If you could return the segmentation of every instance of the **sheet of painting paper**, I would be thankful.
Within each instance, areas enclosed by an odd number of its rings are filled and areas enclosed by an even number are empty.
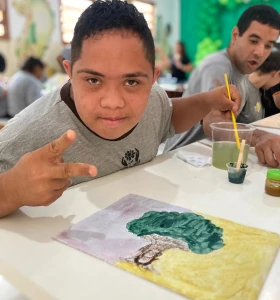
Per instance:
[[[262,230],[249,227],[215,217],[208,216],[162,202],[135,195],[128,195],[106,208],[92,215],[58,235],[56,239],[66,244],[147,279],[190,298],[207,300],[216,299],[244,299],[249,300],[257,298],[280,245],[280,239],[279,235]]]

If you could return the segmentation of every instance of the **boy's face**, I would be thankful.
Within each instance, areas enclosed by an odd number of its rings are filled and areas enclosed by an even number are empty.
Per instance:
[[[80,58],[75,62],[71,71],[71,63],[68,61],[64,61],[64,66],[66,71],[71,79],[73,96],[78,114],[87,127],[100,136],[107,139],[117,139],[133,128],[141,119],[145,111],[151,88],[158,75],[158,71],[153,72],[152,66],[145,56],[142,42],[137,35],[127,32],[109,31],[84,40],[82,46]]]
[[[280,83],[280,71],[274,71],[263,75],[263,78],[265,82],[263,86],[261,87],[266,90],[267,90]]]
[[[256,70],[260,65],[264,62],[271,52],[274,45],[279,35],[279,30],[278,30],[267,25],[262,24],[254,20],[243,34],[242,36],[239,36],[239,32],[237,27],[234,28],[232,34],[232,45],[233,49],[232,54],[232,59],[235,65],[239,71],[243,74],[249,74]]]
[[[33,75],[40,80],[42,79],[44,72],[44,70],[41,66],[37,65],[36,65],[33,70]]]

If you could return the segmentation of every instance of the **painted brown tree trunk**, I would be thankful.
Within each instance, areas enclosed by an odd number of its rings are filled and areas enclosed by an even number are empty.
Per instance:
[[[139,249],[135,255],[125,259],[128,261],[144,268],[151,269],[151,263],[157,259],[158,257],[162,255],[163,251],[170,249],[180,249],[185,251],[189,251],[187,243],[181,240],[172,238],[167,236],[162,236],[155,234],[150,235],[146,235],[141,238],[151,243]]]

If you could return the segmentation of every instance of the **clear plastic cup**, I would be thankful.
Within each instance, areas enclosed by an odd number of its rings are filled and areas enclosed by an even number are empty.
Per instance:
[[[235,162],[238,160],[239,150],[236,143],[235,132],[232,122],[219,122],[210,124],[210,126],[212,129],[212,139],[213,143],[212,148],[212,165],[217,168],[227,170],[226,164],[229,162]],[[253,132],[255,127],[249,124],[237,123],[237,128],[240,144],[243,139],[245,140],[245,145],[243,155],[242,163],[246,164],[247,160],[252,137]]]

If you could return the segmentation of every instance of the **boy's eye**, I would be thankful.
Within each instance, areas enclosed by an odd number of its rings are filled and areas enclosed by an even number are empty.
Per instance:
[[[100,83],[98,79],[94,78],[90,78],[92,79],[88,79],[88,82],[92,84],[99,84]]]
[[[131,86],[135,86],[137,83],[137,81],[133,80],[128,80],[126,83],[126,85]]]
[[[257,44],[259,42],[256,40],[251,40],[252,45],[253,44]]]

